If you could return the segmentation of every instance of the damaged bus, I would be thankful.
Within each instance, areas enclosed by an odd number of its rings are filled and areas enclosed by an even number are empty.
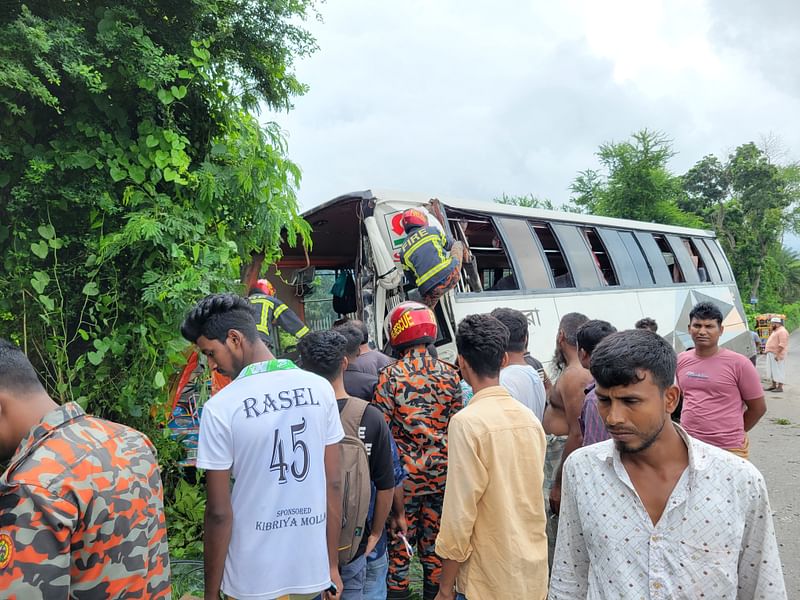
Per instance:
[[[441,359],[455,361],[454,333],[458,322],[468,314],[489,312],[498,306],[520,309],[529,319],[529,351],[546,364],[552,355],[559,322],[564,313],[577,312],[608,321],[620,330],[630,328],[643,316],[656,319],[661,333],[679,352],[693,345],[688,332],[688,313],[694,304],[708,299],[722,309],[725,329],[720,344],[748,356],[754,349],[732,270],[713,232],[696,229],[458,199],[432,199],[428,196],[370,190],[342,195],[303,214],[312,228],[312,248],[284,246],[282,259],[266,274],[278,289],[278,295],[312,328],[329,328],[337,317],[348,316],[366,321],[376,347],[384,349],[387,337],[383,322],[389,310],[404,300],[418,298],[413,278],[404,276],[399,260],[399,249],[406,237],[400,221],[402,211],[411,207],[421,210],[454,240],[465,242],[475,260],[463,265],[459,285],[442,298],[435,310],[440,332],[436,344]],[[352,291],[347,302],[335,302],[329,291],[334,280]]]

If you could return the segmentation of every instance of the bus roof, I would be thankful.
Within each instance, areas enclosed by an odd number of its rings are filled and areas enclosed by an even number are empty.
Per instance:
[[[550,210],[515,206],[486,201],[480,201],[457,198],[438,197],[439,201],[446,207],[497,215],[518,216],[547,221],[557,221],[573,223],[670,233],[679,235],[717,237],[714,231],[632,220]],[[313,222],[313,216],[318,212],[340,203],[351,202],[358,199],[375,199],[376,206],[386,202],[400,202],[414,204],[425,204],[434,196],[427,194],[402,192],[376,189],[353,192],[336,197],[304,212],[303,216],[308,220]]]

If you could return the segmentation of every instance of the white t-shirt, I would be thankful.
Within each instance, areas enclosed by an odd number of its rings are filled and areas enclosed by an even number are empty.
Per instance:
[[[513,364],[501,370],[499,378],[500,384],[506,388],[512,397],[534,412],[538,419],[542,421],[545,409],[546,395],[543,383],[536,370],[532,366]]]
[[[233,527],[223,574],[222,592],[240,600],[271,600],[283,595],[319,592],[330,585],[326,535],[326,483],[324,463],[325,447],[340,441],[344,436],[334,392],[328,381],[314,374],[301,370],[288,360],[272,360],[247,366],[239,376],[204,405],[200,425],[196,467],[213,470],[231,469],[235,481],[232,492]]]

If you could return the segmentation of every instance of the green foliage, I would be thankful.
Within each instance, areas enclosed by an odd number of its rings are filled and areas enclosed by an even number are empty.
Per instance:
[[[799,288],[797,284],[797,257],[786,254],[781,243],[784,232],[797,230],[797,202],[800,197],[800,179],[797,165],[782,166],[773,164],[766,152],[751,142],[737,147],[724,164],[715,156],[706,156],[689,170],[682,178],[687,197],[683,207],[704,219],[709,226],[715,229],[730,260],[742,295],[748,297],[755,296],[759,298],[759,307],[774,306],[793,301]]]
[[[206,498],[204,486],[198,484],[191,484],[182,478],[174,489],[174,496],[166,505],[166,514],[170,544],[171,554],[177,558],[192,558],[203,557],[203,527]]]
[[[180,474],[174,464],[178,449],[159,430],[168,406],[168,382],[186,358],[178,327],[188,307],[209,291],[238,290],[241,270],[253,253],[263,253],[267,262],[276,258],[282,233],[293,243],[309,240],[309,226],[298,216],[295,192],[301,172],[287,157],[283,136],[275,124],[260,125],[253,112],[261,102],[273,108],[290,108],[292,97],[305,90],[292,73],[292,58],[314,50],[314,39],[296,24],[307,16],[312,0],[197,0],[187,3],[154,3],[138,0],[116,4],[48,1],[7,5],[0,24],[0,261],[0,336],[17,341],[37,365],[51,394],[60,402],[77,401],[93,413],[129,424],[148,433],[160,450],[168,499]]]
[[[605,175],[593,170],[587,170],[578,174],[571,187],[573,194],[571,203],[583,211],[600,215],[687,226],[700,226],[700,219],[681,210],[678,203],[682,196],[681,181],[668,170],[667,163],[674,154],[670,142],[663,134],[645,129],[633,134],[630,141],[603,144],[597,154],[605,170]]]

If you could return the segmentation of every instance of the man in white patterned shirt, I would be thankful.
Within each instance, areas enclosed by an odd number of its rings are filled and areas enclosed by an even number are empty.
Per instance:
[[[765,482],[758,470],[746,460],[690,437],[670,419],[680,393],[674,382],[677,358],[668,343],[650,331],[635,330],[610,334],[593,350],[590,370],[595,380],[599,411],[613,439],[574,451],[564,465],[560,522],[549,596],[551,600],[622,598],[680,599],[719,598],[783,600],[787,598]]]

